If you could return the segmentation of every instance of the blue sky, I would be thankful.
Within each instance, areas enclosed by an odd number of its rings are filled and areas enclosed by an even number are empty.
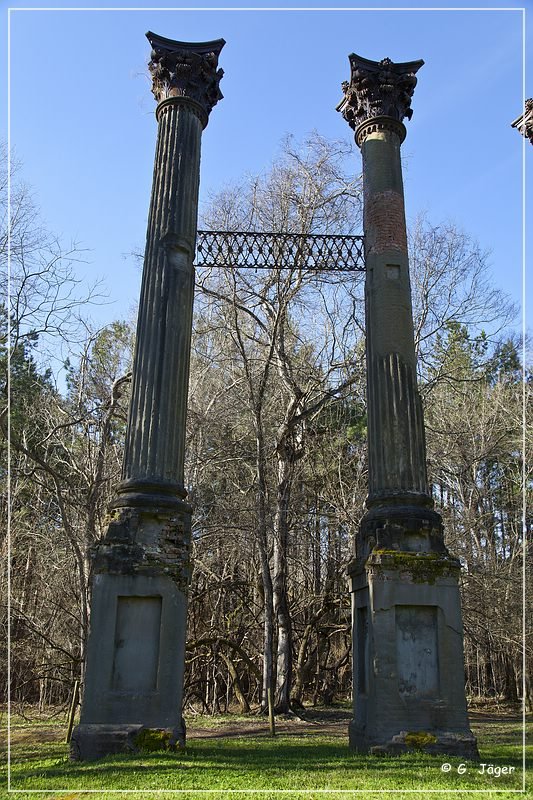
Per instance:
[[[293,133],[298,140],[314,128],[326,137],[351,139],[352,132],[334,108],[341,98],[341,81],[349,79],[349,52],[378,60],[387,56],[398,62],[424,58],[412,105],[414,112],[402,150],[408,218],[424,210],[432,222],[455,221],[490,251],[494,282],[519,302],[522,295],[522,138],[509,124],[521,112],[523,95],[523,14],[504,1],[497,4],[505,10],[400,10],[400,3],[367,2],[368,11],[346,2],[351,11],[195,10],[25,11],[15,1],[2,17],[5,37],[10,17],[10,141],[50,229],[90,250],[78,273],[88,281],[103,277],[111,304],[90,311],[97,325],[125,316],[139,298],[140,270],[128,253],[143,248],[156,137],[155,107],[146,66],[150,49],[144,34],[148,30],[183,41],[227,40],[219,61],[226,74],[220,85],[225,98],[214,108],[202,142],[201,201],[245,172],[267,169],[285,133]],[[0,99],[5,109],[7,100],[5,84]],[[358,155],[353,164],[354,173],[361,171]],[[528,171],[533,151],[527,153]]]

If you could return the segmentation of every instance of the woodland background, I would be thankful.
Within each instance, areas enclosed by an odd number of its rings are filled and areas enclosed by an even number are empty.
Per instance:
[[[351,623],[346,568],[367,492],[363,277],[360,273],[304,272],[296,262],[291,270],[198,269],[190,379],[186,481],[193,506],[193,573],[190,595],[185,693],[186,713],[266,709],[266,688],[273,684],[279,713],[304,704],[327,704],[351,697]],[[86,291],[76,278],[76,262],[85,256],[75,245],[67,247],[44,228],[30,192],[15,170],[11,187],[11,292],[7,292],[7,175],[5,152],[1,179],[0,416],[0,507],[3,555],[7,556],[7,464],[11,462],[11,572],[1,578],[1,627],[7,635],[7,596],[11,592],[11,697],[17,707],[37,703],[41,709],[67,704],[75,678],[82,677],[90,604],[90,549],[106,532],[106,505],[119,478],[127,413],[135,322],[126,318],[94,331],[89,321],[91,304],[106,300],[102,286]],[[467,694],[515,702],[521,697],[523,670],[522,587],[525,567],[523,535],[523,466],[525,460],[528,508],[531,500],[531,419],[526,420],[524,445],[523,404],[530,415],[531,378],[528,365],[521,365],[517,311],[491,282],[488,254],[462,229],[422,217],[410,223],[410,265],[420,390],[425,410],[429,473],[436,505],[444,518],[447,547],[461,560]],[[272,169],[221,191],[200,221],[201,228],[330,234],[361,233],[362,185],[352,174],[355,156],[347,145],[312,134],[300,145],[288,137]],[[533,706],[531,640],[525,657],[526,703]],[[62,352],[64,381],[57,385],[52,366]],[[7,650],[2,651],[1,675],[7,676]],[[531,599],[526,594],[526,620],[531,627]],[[7,698],[7,677],[0,686],[0,702]]]

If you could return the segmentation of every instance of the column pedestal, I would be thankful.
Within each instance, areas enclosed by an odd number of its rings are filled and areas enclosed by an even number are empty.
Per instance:
[[[440,516],[428,508],[398,507],[367,514],[359,532],[356,550],[361,555],[349,564],[349,578],[352,595],[354,662],[354,717],[349,729],[350,746],[357,751],[378,754],[393,754],[414,750],[460,756],[471,759],[478,758],[476,741],[469,728],[464,689],[462,621],[458,582],[460,566],[443,545]]]
[[[191,568],[189,559],[191,508],[184,502],[173,508],[126,508],[113,512],[105,541],[95,549],[91,625],[87,656],[88,664],[80,722],[72,735],[71,756],[77,760],[92,760],[111,753],[151,749],[172,749],[185,744],[185,727],[182,716],[182,694],[187,613],[187,591]]]

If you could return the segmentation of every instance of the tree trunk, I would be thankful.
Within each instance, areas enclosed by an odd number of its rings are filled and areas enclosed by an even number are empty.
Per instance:
[[[220,654],[227,666],[232,688],[240,707],[242,713],[249,713],[250,707],[248,702],[242,690],[236,668],[230,656],[221,651]],[[230,681],[228,681],[228,689],[229,687]],[[226,711],[228,710],[226,706]]]
[[[256,418],[256,459],[257,481],[257,536],[260,558],[264,608],[263,639],[263,674],[261,698],[261,711],[265,714],[268,710],[268,691],[273,689],[273,650],[274,628],[274,605],[272,579],[269,562],[267,532],[267,484],[265,474],[264,452],[265,453],[261,420]]]
[[[274,526],[274,557],[273,580],[273,596],[277,627],[276,688],[274,705],[277,713],[288,713],[290,709],[290,693],[292,677],[292,629],[289,609],[287,584],[288,519],[292,478],[292,463],[280,453],[278,448],[278,484],[276,510]]]

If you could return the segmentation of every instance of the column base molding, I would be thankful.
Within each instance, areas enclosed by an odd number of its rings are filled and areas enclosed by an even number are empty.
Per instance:
[[[192,514],[192,506],[184,501],[188,494],[182,484],[172,482],[138,479],[128,479],[121,482],[117,487],[115,495],[109,505],[109,510],[136,507],[151,509],[163,508],[168,509],[182,509]]]
[[[348,566],[348,574],[364,573],[367,560],[373,553],[391,553],[436,554],[446,559],[451,559],[444,543],[442,517],[430,506],[431,498],[421,495],[419,504],[407,504],[402,495],[396,503],[396,498],[383,499],[379,504],[371,505],[363,517],[356,536],[355,554]]]

